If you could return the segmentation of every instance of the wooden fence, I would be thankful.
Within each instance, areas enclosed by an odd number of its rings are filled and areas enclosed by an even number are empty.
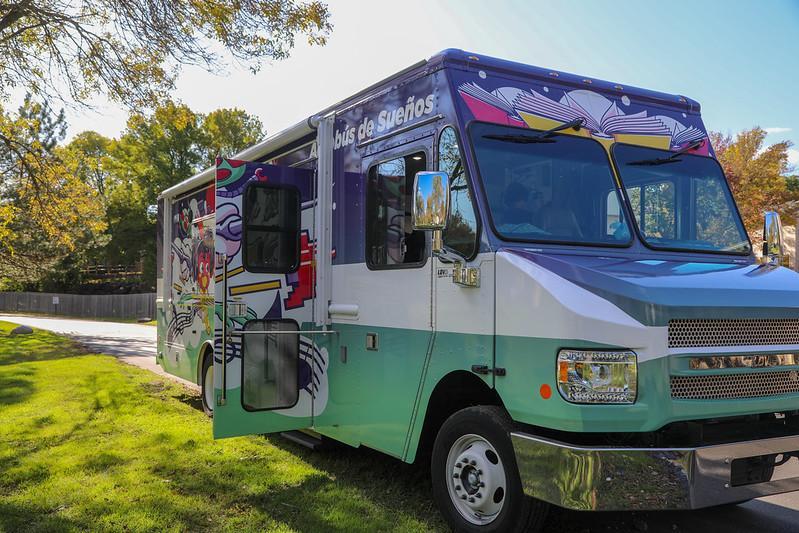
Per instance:
[[[156,317],[155,302],[156,293],[108,295],[88,295],[22,292],[0,292],[0,311],[14,313],[32,312],[79,317],[104,318],[121,318],[136,319],[146,317],[152,319]]]

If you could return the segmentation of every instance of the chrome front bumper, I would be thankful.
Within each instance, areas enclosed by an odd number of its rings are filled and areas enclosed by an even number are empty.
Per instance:
[[[678,449],[589,447],[575,446],[514,431],[511,436],[525,493],[536,498],[566,508],[577,510],[641,510],[694,509],[742,501],[769,495],[799,490],[799,436],[784,437],[703,447]],[[775,466],[769,480],[750,484],[741,484],[739,473],[746,463],[741,459],[785,453],[794,455],[779,466]],[[737,474],[733,481],[733,464]],[[787,456],[777,455],[780,460]]]

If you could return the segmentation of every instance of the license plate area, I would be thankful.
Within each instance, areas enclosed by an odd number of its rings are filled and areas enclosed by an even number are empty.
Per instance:
[[[731,462],[730,477],[730,486],[737,487],[790,478],[799,477],[799,449],[798,451],[761,455],[735,459]]]

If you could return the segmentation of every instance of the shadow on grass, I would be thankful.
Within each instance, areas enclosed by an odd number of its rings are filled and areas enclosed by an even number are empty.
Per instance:
[[[183,391],[173,394],[173,397],[177,400],[185,404],[194,409],[204,413],[201,396],[200,397],[198,392],[189,391],[184,389]]]
[[[267,510],[270,517],[280,521],[299,531],[345,531],[354,527],[357,531],[382,529],[365,518],[371,513],[378,522],[386,509],[412,520],[420,520],[433,525],[433,530],[444,530],[444,525],[432,501],[428,464],[408,464],[390,456],[364,447],[354,448],[327,439],[322,450],[312,450],[296,444],[278,435],[262,436],[268,443],[324,473],[308,475],[297,485],[282,485],[259,492],[244,491],[236,475],[221,477],[213,473],[191,469],[184,470],[170,461],[162,461],[153,469],[156,475],[169,478],[175,488],[183,494],[201,496],[209,494],[226,494],[233,497],[239,505]],[[174,398],[202,413],[202,404],[198,393],[189,391],[171,393]],[[343,527],[331,526],[337,521],[330,516],[361,516],[365,520]],[[156,439],[151,445],[174,445],[174,443]],[[276,473],[263,472],[266,478],[280,475]],[[394,528],[384,523],[382,530]]]
[[[256,487],[243,481],[237,473],[240,468],[256,468],[265,479],[280,479],[282,464],[253,458],[253,463],[233,464],[227,461],[207,469],[181,465],[165,460],[152,467],[154,476],[168,479],[173,490],[182,495],[205,498],[209,495],[224,495],[239,508],[253,509],[298,531],[404,531],[410,523],[425,523],[424,531],[445,531],[444,525],[432,503],[427,472],[418,467],[367,449],[356,449],[340,446],[321,452],[308,450],[276,436],[266,438],[269,443],[318,470],[303,477],[300,482]]]
[[[89,353],[85,348],[65,337],[49,332],[35,329],[33,334],[21,335],[10,335],[10,331],[17,325],[4,322],[0,322],[0,366],[11,365],[21,363],[50,360],[82,355]]]
[[[10,335],[10,331],[18,325],[0,321],[0,406],[13,404],[25,401],[35,390],[36,368],[23,363],[39,362],[83,355],[88,353],[85,348],[65,337],[46,331],[35,329],[33,334],[21,335]],[[46,425],[46,420],[41,420],[40,425]]]
[[[17,403],[14,414],[4,415],[0,406],[0,531],[129,530],[270,530],[290,528],[297,531],[442,531],[443,525],[432,505],[426,472],[376,452],[339,447],[318,454],[277,437],[212,441],[210,423],[202,414],[199,395],[103,356],[88,356],[72,361],[0,366],[0,398]]]
[[[252,499],[252,505],[269,506],[274,516],[300,531],[319,531],[330,527],[330,519],[327,512],[308,513],[307,502],[311,499],[315,500],[314,507],[357,516],[364,513],[352,505],[351,498],[342,498],[340,492],[352,492],[361,494],[372,504],[380,508],[396,510],[397,514],[424,521],[438,530],[445,530],[444,524],[432,500],[429,464],[423,461],[411,464],[365,447],[355,448],[330,440],[325,440],[321,450],[311,450],[277,435],[263,437],[274,446],[296,457],[328,475],[311,475],[299,485],[274,489]],[[369,522],[365,520],[359,526],[363,529],[370,529]]]
[[[0,405],[8,405],[24,401],[28,397],[34,392],[35,388],[34,378],[35,370],[29,367],[19,367],[15,368],[2,369],[0,372]]]
[[[58,514],[54,510],[50,511],[34,505],[22,505],[5,502],[0,498],[0,529],[6,528],[7,531],[31,530],[46,531],[86,531],[91,529],[91,524],[73,521]]]

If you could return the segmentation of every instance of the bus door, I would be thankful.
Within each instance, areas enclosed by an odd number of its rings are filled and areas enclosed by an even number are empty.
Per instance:
[[[313,319],[316,285],[314,263],[315,172],[312,168],[218,159],[216,176],[214,377],[215,399],[213,426],[215,438],[249,434],[269,433],[311,427],[314,399],[328,392],[320,387],[327,364],[326,352],[320,351]]]
[[[430,169],[432,138],[426,137],[412,143],[372,154],[362,159],[361,165],[364,181],[365,205],[359,201],[360,190],[349,190],[353,197],[345,198],[344,185],[338,185],[337,211],[348,209],[358,227],[352,224],[350,239],[361,234],[365,240],[350,248],[344,248],[345,239],[339,239],[342,249],[336,249],[338,264],[332,273],[332,299],[339,311],[333,315],[333,328],[337,331],[338,350],[331,359],[331,380],[335,379],[337,390],[330,397],[330,405],[314,419],[315,426],[345,442],[364,445],[398,457],[403,457],[413,414],[414,404],[432,336],[431,315],[431,264],[428,238],[424,231],[413,231],[411,223],[412,192],[415,173]]]

